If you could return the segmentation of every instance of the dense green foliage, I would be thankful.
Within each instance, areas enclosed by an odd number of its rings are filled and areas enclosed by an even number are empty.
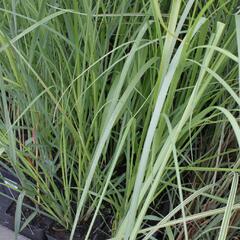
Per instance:
[[[238,50],[240,55],[240,19],[237,15],[238,1],[164,0],[120,0],[85,0],[79,1],[57,0],[21,1],[0,0],[0,7],[0,142],[1,166],[14,173],[20,180],[20,203],[24,195],[31,199],[36,206],[36,211],[48,215],[74,234],[77,224],[86,220],[90,223],[86,238],[88,240],[95,218],[100,214],[104,216],[109,210],[113,219],[108,223],[113,239],[162,239],[232,239],[239,234],[239,190],[238,186],[240,130],[239,125],[239,81],[240,65]]]

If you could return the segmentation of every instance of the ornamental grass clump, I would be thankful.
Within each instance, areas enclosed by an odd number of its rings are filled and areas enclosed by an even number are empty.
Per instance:
[[[21,230],[21,207],[25,198],[31,201],[35,209],[32,215],[24,221],[29,224],[37,214],[42,214],[54,220],[70,233],[70,239],[74,239],[75,230],[84,223],[87,227],[82,239],[91,239],[97,217],[102,216],[109,239],[233,239],[239,235],[239,158],[240,130],[239,126],[240,30],[239,4],[237,0],[229,1],[184,1],[180,0],[164,1],[152,0],[133,1],[119,0],[79,1],[46,0],[34,1],[14,1],[2,0],[0,4],[1,17],[0,30],[0,144],[1,166],[19,178],[15,226],[16,233]]]

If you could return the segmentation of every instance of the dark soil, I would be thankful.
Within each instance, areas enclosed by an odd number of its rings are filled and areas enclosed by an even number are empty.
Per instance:
[[[105,240],[110,238],[111,236],[111,228],[107,225],[109,224],[110,226],[112,218],[111,220],[111,216],[107,215],[103,216],[98,215],[92,228],[92,231],[90,235],[89,240]],[[70,232],[65,230],[63,227],[56,223],[53,223],[50,227],[47,233],[48,237],[49,240],[55,239],[68,240],[70,236]],[[76,229],[74,237],[74,240],[84,240],[91,222],[91,217],[89,221],[81,221],[79,225]]]

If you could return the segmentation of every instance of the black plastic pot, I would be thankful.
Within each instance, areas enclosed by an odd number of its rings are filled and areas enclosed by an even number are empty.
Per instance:
[[[13,189],[18,187],[16,186],[19,184],[19,180],[8,171],[7,171],[0,167],[0,172],[2,177],[4,178],[0,178],[0,224],[12,230],[14,230],[15,215],[16,203],[19,193]],[[33,240],[68,240],[70,236],[70,232],[65,230],[55,222],[49,218],[42,215],[37,215],[23,231],[22,230],[20,234]],[[103,221],[102,216],[98,215],[93,226],[93,230],[90,236],[90,240],[104,240],[109,239],[110,235],[109,228],[105,225],[105,221]],[[74,237],[74,240],[84,240],[90,223],[89,221],[82,221],[77,227]],[[24,198],[24,200],[22,208],[22,212],[25,217],[28,217],[34,211],[30,208],[33,207],[32,202],[27,198]],[[107,222],[111,223],[111,214],[106,211],[104,213],[104,218]],[[4,183],[13,186],[10,188],[3,185]],[[22,224],[24,223],[25,219],[23,219]]]
[[[56,238],[51,236],[47,234],[46,233],[47,240],[56,240]]]
[[[12,185],[13,189],[7,187],[1,184],[0,185],[0,192],[2,193],[0,196],[0,202],[2,203],[0,207],[0,208],[3,207],[10,206],[8,205],[12,202],[6,196],[10,197],[11,198],[16,198],[18,197],[18,193],[17,192],[13,190],[19,182],[17,178],[7,171],[1,168],[0,169],[0,173],[2,177],[0,178],[0,183]],[[4,179],[2,179],[3,176]]]
[[[9,184],[13,186],[13,188],[17,186],[14,185],[19,183],[19,182],[17,178],[7,171],[2,168],[0,168],[0,172],[1,176],[0,181],[0,211],[1,215],[0,222],[3,226],[3,224],[5,221],[7,225],[8,220],[3,217],[12,203],[14,201],[10,199],[12,198],[15,199],[18,197],[18,193],[12,189],[5,186],[2,184]]]
[[[12,230],[14,230],[15,215],[16,201],[12,200],[13,199],[17,199],[19,194],[17,191],[13,190],[19,182],[19,180],[9,172],[1,168],[0,167],[0,172],[4,179],[2,178],[0,179],[0,183],[4,183],[2,184],[0,184],[0,197],[0,224]],[[36,223],[34,224],[33,222],[29,224],[26,228],[21,231],[21,235],[22,235],[29,238],[33,240],[43,240],[47,239],[45,233],[52,221],[46,217],[39,216],[35,216],[36,220],[32,220]],[[22,208],[23,214],[25,210],[31,211],[25,204]],[[36,224],[39,220],[40,217],[45,219],[41,219],[41,221],[45,224],[39,225],[41,224]],[[14,188],[9,188],[3,185],[5,183],[6,184],[10,185]],[[22,224],[24,222],[24,218],[23,220]]]
[[[47,240],[55,240],[57,239],[53,237],[47,234],[46,233]]]
[[[60,239],[56,236],[48,235],[50,234],[46,233],[46,239],[49,240],[58,240]],[[61,240],[65,240],[70,238],[64,238],[62,239],[61,237]]]
[[[57,240],[59,239],[64,240],[68,240],[70,237],[70,232],[65,230],[63,227],[56,223],[54,223],[50,225],[48,231],[47,229],[46,234],[47,240]],[[74,240],[80,240],[84,239],[85,233],[86,233],[86,229],[81,229],[77,228],[77,231],[75,233]]]

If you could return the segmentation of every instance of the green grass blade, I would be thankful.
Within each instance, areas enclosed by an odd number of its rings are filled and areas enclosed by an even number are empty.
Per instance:
[[[234,173],[232,184],[227,204],[224,215],[222,222],[221,228],[219,233],[218,240],[224,240],[227,238],[228,228],[229,230],[229,225],[232,214],[232,212],[235,200],[237,190],[238,186],[239,176],[238,174]]]

